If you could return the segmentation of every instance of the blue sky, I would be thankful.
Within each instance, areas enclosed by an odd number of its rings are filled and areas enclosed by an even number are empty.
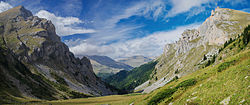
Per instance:
[[[164,45],[178,40],[181,34],[185,29],[196,28],[208,17],[210,16],[211,10],[215,9],[218,6],[222,8],[228,8],[250,12],[250,7],[249,9],[250,2],[247,0],[1,0],[0,5],[0,12],[19,5],[23,5],[27,9],[31,10],[34,15],[51,20],[54,25],[55,25],[57,34],[61,37],[62,41],[67,44],[72,52],[77,56],[88,55],[105,55],[114,58],[128,57],[135,55],[141,55],[149,57],[158,56],[163,52]]]

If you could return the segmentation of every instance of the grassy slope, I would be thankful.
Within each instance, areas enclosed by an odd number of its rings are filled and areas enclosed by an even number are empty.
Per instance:
[[[104,105],[102,104],[107,105],[105,104],[111,105],[109,104],[114,105],[127,105],[134,102],[137,99],[143,96],[142,94],[137,94],[133,93],[135,94],[121,95],[115,95],[99,97],[91,98],[72,99],[68,100],[48,101],[50,102],[43,101],[45,102],[39,102],[27,103],[27,105],[35,105],[33,104],[40,105],[50,105],[48,104],[57,105]]]
[[[194,78],[198,81],[195,85],[185,88],[180,88],[172,95],[173,99],[171,98],[165,98],[159,104],[163,105],[167,103],[172,102],[177,105],[192,104],[201,104],[205,105],[214,104],[219,104],[221,101],[230,96],[230,104],[239,104],[240,101],[245,100],[242,104],[249,104],[249,87],[248,87],[250,80],[248,76],[250,73],[249,69],[250,61],[250,50],[248,49],[224,60],[224,62],[214,66],[210,66],[206,68],[197,71],[191,74],[172,82],[157,90],[153,92],[148,94],[128,95],[117,95],[101,97],[91,98],[73,99],[69,100],[53,101],[38,103],[36,104],[48,104],[50,103],[54,105],[72,105],[70,104],[79,105],[98,105],[102,104],[121,105],[127,105],[133,103],[136,105],[146,105],[154,96],[158,95],[158,93],[170,88],[176,87],[180,83],[186,80]],[[226,62],[232,61],[235,60],[235,64],[226,69],[221,72],[217,71],[219,66]],[[187,100],[191,100],[188,103]],[[171,101],[167,100],[171,99]]]
[[[246,105],[250,103],[249,90],[249,86],[250,80],[249,76],[250,72],[250,44],[249,44],[243,48],[237,46],[243,46],[243,43],[241,43],[242,37],[239,39],[241,40],[237,39],[222,50],[219,54],[216,59],[217,60],[215,64],[199,70],[193,73],[171,82],[163,87],[156,90],[148,94],[142,94],[136,95],[138,94],[126,95],[118,95],[101,97],[93,98],[78,99],[59,101],[54,101],[44,102],[40,104],[45,104],[52,103],[56,105],[70,104],[89,105],[101,104],[122,105],[127,105],[133,103],[136,105],[145,105],[149,103],[153,98],[158,96],[162,93],[168,89],[173,89],[178,87],[176,91],[168,97],[162,98],[158,104],[163,105],[170,103],[172,103],[175,105],[182,105],[187,104],[191,105],[200,104],[206,105],[217,104],[221,104],[219,103],[230,96],[229,104],[233,105],[242,103],[240,104]],[[183,87],[179,87],[182,82],[191,79],[195,79],[196,83],[189,86]],[[222,67],[224,67],[221,72],[217,71]],[[231,61],[230,65],[226,64]],[[222,57],[222,59],[219,58]]]
[[[131,91],[136,87],[150,79],[150,73],[151,75],[154,68],[157,63],[157,61],[152,61],[148,63],[147,63],[135,68],[130,71],[122,71],[114,75],[107,78],[106,77],[106,82],[113,86],[117,87],[119,89],[128,90],[126,91]]]
[[[183,88],[179,89],[173,94],[169,97],[163,98],[160,104],[164,104],[172,102],[177,105],[180,104],[186,104],[184,103],[191,104],[218,104],[226,98],[230,97],[230,104],[239,104],[240,101],[245,100],[242,104],[249,104],[249,84],[250,80],[248,76],[250,73],[250,44],[247,45],[243,50],[237,46],[242,46],[242,41],[237,40],[233,42],[229,45],[218,55],[217,60],[217,65],[213,65],[203,69],[199,70],[176,81],[172,82],[157,90],[149,94],[137,102],[143,104],[149,102],[152,98],[158,96],[162,92],[175,87],[182,81],[194,78],[197,80],[196,84],[187,88]],[[227,64],[227,62],[233,62],[221,72],[217,72],[219,68]],[[222,55],[223,59],[219,60]]]

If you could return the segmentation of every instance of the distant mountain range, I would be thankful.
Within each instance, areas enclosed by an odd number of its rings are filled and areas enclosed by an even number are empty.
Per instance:
[[[120,71],[122,70],[126,70],[128,71],[134,68],[129,65],[122,63],[116,61],[109,57],[105,56],[91,55],[93,56],[87,56],[90,60],[93,67],[93,69],[97,76],[102,77],[100,78],[105,78],[111,75],[115,74]]]
[[[139,66],[148,62],[152,61],[152,59],[147,57],[142,56],[138,55],[140,56],[134,56],[125,58],[117,59],[118,62],[120,62],[124,63],[133,67],[139,67]]]
[[[89,58],[93,67],[93,69],[96,75],[104,79],[121,71],[124,70],[128,71],[133,69],[135,67],[139,67],[139,66],[148,62],[152,61],[152,59],[142,56],[135,56],[124,58],[122,58],[118,60],[117,61],[111,58],[106,56],[92,55],[88,55],[87,57]]]

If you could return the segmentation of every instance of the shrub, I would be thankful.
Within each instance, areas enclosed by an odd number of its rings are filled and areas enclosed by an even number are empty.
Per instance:
[[[156,105],[156,104],[161,102],[162,101],[166,98],[170,98],[179,88],[184,87],[182,88],[187,88],[188,86],[192,86],[196,84],[197,81],[194,79],[189,79],[187,80],[186,80],[180,83],[174,88],[164,90],[158,93],[153,97],[152,97],[148,103],[148,105]],[[178,79],[178,77],[176,77],[172,80]]]
[[[179,72],[178,68],[175,72],[175,74],[178,74]]]
[[[171,89],[167,89],[158,93],[153,97],[151,99],[148,103],[148,105],[156,105],[156,104],[161,102],[162,101],[166,98],[170,97],[178,90],[175,88]]]
[[[249,43],[250,37],[250,31],[249,33],[250,29],[250,25],[248,25],[244,30],[243,34],[242,32],[243,40],[244,45],[247,45]]]
[[[210,65],[211,63],[211,61],[209,59],[205,66],[206,67]]]
[[[219,60],[222,60],[222,57],[220,55]]]
[[[68,92],[73,96],[69,96],[72,98],[83,98],[90,97],[90,96],[79,92],[71,91],[72,92]]]
[[[196,84],[198,82],[194,79],[189,79],[187,80],[186,80],[180,83],[176,86],[177,89],[183,87],[183,88],[187,88],[188,86],[192,86]]]
[[[63,85],[64,85],[68,86],[67,82],[64,80],[65,79],[61,77],[54,73],[51,73],[52,77],[59,83]]]
[[[168,82],[170,83],[174,81],[179,79],[178,78],[180,77],[176,76],[170,81]]]
[[[207,58],[205,54],[203,58],[204,61],[208,59]]]
[[[223,63],[219,66],[217,71],[220,72],[226,69],[232,64],[234,64],[235,60],[234,61],[226,62]]]

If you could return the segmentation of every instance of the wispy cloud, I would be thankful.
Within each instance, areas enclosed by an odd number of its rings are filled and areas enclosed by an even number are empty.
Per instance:
[[[13,8],[10,4],[2,1],[0,1],[0,13],[7,10],[11,8]]]
[[[156,32],[152,34],[145,36],[147,37],[132,39],[134,40],[129,40],[121,42],[113,43],[109,45],[96,45],[84,42],[82,42],[79,44],[75,46],[70,47],[70,51],[72,51],[75,55],[79,56],[86,55],[106,55],[115,58],[123,57],[127,57],[135,55],[142,55],[151,57],[160,55],[163,51],[165,44],[173,42],[177,40],[179,40],[178,39],[183,31],[189,28],[196,28],[202,23],[194,23],[196,24],[192,24],[184,26],[177,27],[175,30],[166,31]],[[69,41],[67,44],[71,43],[73,43]]]
[[[82,27],[76,26],[79,24],[85,23],[83,21],[78,18],[74,17],[64,17],[56,16],[56,15],[45,10],[40,10],[39,12],[35,14],[37,16],[41,18],[45,18],[52,21],[52,22],[55,26],[56,28],[56,32],[59,36],[63,36],[75,34],[88,33],[93,33],[96,31],[92,29],[87,29]]]
[[[210,2],[212,0],[170,0],[172,7],[168,12],[166,16],[167,17],[173,17],[181,13],[187,12],[188,11],[192,8],[195,7],[199,7],[203,4]]]
[[[93,42],[94,39],[97,43],[103,43],[111,41],[119,40],[123,41],[132,38],[131,33],[133,33],[143,26],[143,24],[136,24],[130,23],[129,25],[127,24],[122,24],[117,25],[121,20],[126,19],[127,19],[132,16],[143,16],[147,18],[151,18],[155,20],[157,20],[159,16],[163,14],[165,7],[165,2],[164,2],[161,0],[147,0],[149,1],[144,1],[138,2],[125,8],[120,9],[120,12],[111,16],[108,19],[104,20],[103,19],[95,21],[95,27],[98,32],[92,35],[90,39],[88,39],[89,42]]]

